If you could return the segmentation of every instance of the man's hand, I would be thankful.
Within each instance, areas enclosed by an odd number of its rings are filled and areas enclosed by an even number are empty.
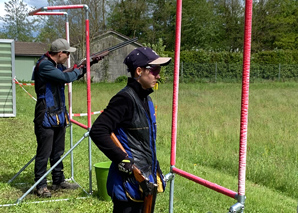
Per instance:
[[[97,56],[91,59],[93,60],[90,62],[90,66],[92,66],[92,65],[97,63],[105,57],[103,56]]]
[[[79,79],[83,77],[86,73],[86,67],[82,65],[83,66],[78,67],[79,71],[80,69],[80,74],[77,79]]]
[[[121,161],[118,165],[118,167],[119,171],[120,171],[129,175],[131,175],[133,170],[133,166],[134,162],[133,159],[127,157]]]

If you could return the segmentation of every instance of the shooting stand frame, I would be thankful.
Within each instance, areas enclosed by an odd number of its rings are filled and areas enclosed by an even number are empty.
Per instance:
[[[66,39],[69,43],[69,27],[68,16],[67,12],[42,12],[44,11],[53,10],[76,9],[85,9],[85,24],[86,46],[86,70],[87,92],[87,125],[82,124],[79,122],[72,119],[72,83],[68,83],[68,96],[69,106],[70,128],[70,149],[33,185],[19,198],[17,199],[16,203],[12,204],[6,204],[0,205],[0,207],[12,206],[20,204],[23,200],[50,172],[66,157],[70,154],[71,156],[71,179],[75,182],[74,178],[73,157],[73,151],[84,139],[88,137],[88,146],[89,168],[89,193],[87,192],[78,184],[83,190],[87,195],[92,195],[92,172],[91,139],[89,136],[89,132],[91,128],[91,87],[90,64],[90,57],[89,34],[89,7],[84,4],[79,5],[64,5],[54,6],[42,7],[29,13],[29,15],[65,15],[66,23],[65,22],[66,32]],[[87,130],[87,131],[77,143],[73,146],[73,128],[72,123],[76,124],[81,127]],[[34,156],[24,167],[20,169],[18,173],[7,182],[10,183],[24,170],[34,161],[36,156]],[[57,200],[37,201],[33,203],[44,202],[63,201],[69,199],[55,199]],[[68,67],[70,67],[70,58],[68,58],[67,63]],[[77,199],[83,199],[82,198]]]
[[[175,47],[174,72],[173,93],[172,116],[172,129],[170,173],[165,175],[165,180],[170,182],[169,212],[172,213],[173,211],[174,183],[175,173],[181,176],[207,187],[228,196],[237,200],[237,203],[230,207],[229,213],[243,213],[245,201],[245,182],[246,164],[247,142],[247,129],[249,86],[251,39],[252,13],[252,8],[253,0],[246,0],[245,5],[245,22],[243,64],[242,90],[241,105],[240,137],[239,158],[238,183],[238,193],[218,185],[186,172],[175,167],[176,155],[177,126],[178,114],[178,102],[179,80],[180,45],[181,41],[181,32],[182,10],[182,0],[177,0],[176,7],[176,34]]]
[[[173,95],[172,126],[170,174],[165,175],[165,180],[170,182],[170,193],[169,212],[173,212],[174,181],[175,173],[181,176],[205,186],[237,200],[237,203],[230,207],[229,212],[232,213],[243,213],[245,200],[245,182],[246,162],[247,140],[247,128],[248,106],[249,82],[250,59],[251,41],[252,8],[252,0],[246,0],[245,5],[245,23],[243,69],[242,94],[241,112],[240,133],[239,169],[238,180],[238,193],[190,174],[175,167],[176,153],[177,124],[178,104],[179,71],[181,34],[182,0],[177,0],[176,23],[175,59],[174,72]],[[21,203],[23,199],[49,172],[69,154],[73,152],[72,151],[84,138],[88,137],[89,151],[89,181],[90,195],[92,192],[92,179],[91,156],[91,140],[89,136],[89,131],[91,127],[91,103],[90,80],[90,62],[89,39],[89,31],[88,6],[84,5],[70,5],[66,6],[59,6],[43,7],[30,13],[31,14],[35,14],[41,11],[64,9],[71,9],[86,8],[86,41],[87,87],[87,106],[88,126],[84,125],[70,118],[71,122],[78,125],[83,128],[89,130],[84,135],[50,170],[27,191],[22,197],[18,199],[16,204],[0,205],[3,206],[16,205]],[[34,156],[25,166],[29,165],[35,158]],[[70,114],[71,112],[71,101],[70,103]]]

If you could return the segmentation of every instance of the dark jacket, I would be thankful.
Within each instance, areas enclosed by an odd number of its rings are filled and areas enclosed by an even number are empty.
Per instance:
[[[75,69],[71,72],[62,72],[67,68],[60,64],[56,64],[56,62],[51,59],[48,53],[46,53],[39,59],[34,69],[32,78],[35,82],[35,91],[37,95],[37,101],[35,109],[35,118],[34,120],[35,124],[42,125],[45,127],[53,127],[64,126],[68,123],[68,118],[67,111],[65,105],[65,96],[64,91],[65,83],[69,83],[73,81],[77,80],[80,74],[80,70]]]
[[[130,197],[133,200],[143,200],[143,196],[139,189],[139,185],[133,176],[124,176],[118,169],[117,164],[125,158],[126,154],[119,149],[112,141],[109,136],[113,131],[125,149],[129,157],[134,159],[135,164],[151,182],[157,183],[157,175],[163,192],[165,186],[161,172],[156,157],[156,125],[154,105],[149,95],[153,90],[144,90],[138,82],[130,78],[127,86],[111,99],[110,103],[101,115],[97,119],[91,128],[90,135],[93,141],[103,153],[113,161],[109,173],[107,187],[109,195],[114,199],[127,201]]]

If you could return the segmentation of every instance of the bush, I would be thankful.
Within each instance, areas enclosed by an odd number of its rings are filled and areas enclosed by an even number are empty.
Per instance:
[[[115,81],[115,83],[126,83],[128,78],[127,76],[119,76]]]
[[[239,52],[235,53],[231,52],[212,52],[201,50],[196,51],[181,51],[180,56],[180,64],[179,73],[180,77],[184,82],[195,81],[199,82],[203,80],[209,79],[209,82],[228,80],[229,81],[233,80],[239,81],[242,79],[243,63],[243,53]],[[250,73],[251,79],[279,80],[292,79],[296,80],[298,77],[297,73],[298,67],[298,51],[294,50],[275,50],[273,51],[262,51],[251,55]],[[165,67],[164,74],[164,79],[168,81],[174,78],[174,52],[166,52],[169,56],[173,58],[173,62],[169,66]]]

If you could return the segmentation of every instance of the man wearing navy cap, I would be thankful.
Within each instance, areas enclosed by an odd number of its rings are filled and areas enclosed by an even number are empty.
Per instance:
[[[124,62],[127,66],[131,76],[128,80],[127,86],[115,95],[110,101],[108,105],[101,115],[97,118],[92,127],[90,133],[90,137],[97,146],[112,162],[109,172],[107,184],[107,190],[113,201],[114,205],[113,213],[126,213],[131,212],[142,213],[144,206],[144,197],[148,189],[143,185],[138,183],[132,173],[132,166],[134,165],[141,170],[143,175],[148,178],[150,182],[158,185],[157,192],[163,192],[165,188],[165,183],[156,156],[156,126],[155,109],[149,94],[153,92],[152,89],[160,77],[159,75],[161,67],[170,64],[171,58],[165,57],[161,57],[154,51],[147,47],[141,47],[133,50],[125,59]],[[124,148],[126,152],[124,152],[114,144],[110,137],[111,133],[114,133]]]

